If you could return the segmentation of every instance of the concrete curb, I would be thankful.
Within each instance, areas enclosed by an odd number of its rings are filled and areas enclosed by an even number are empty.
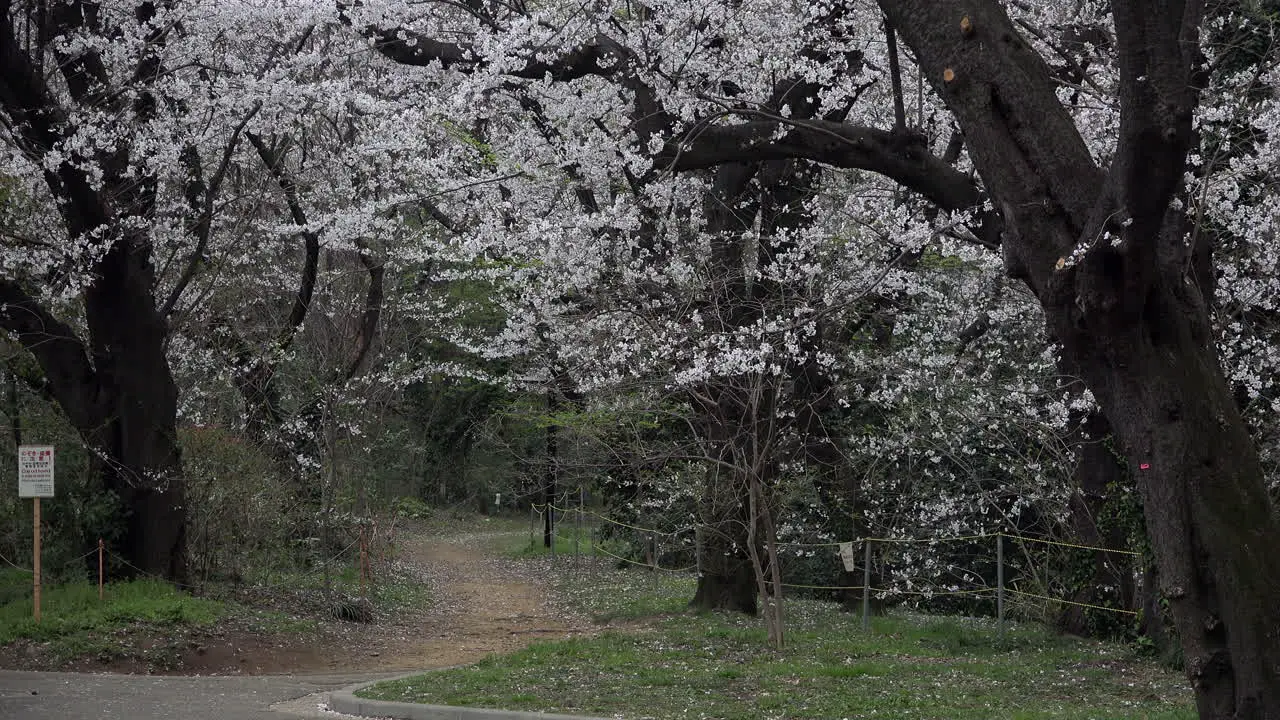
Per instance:
[[[419,676],[425,672],[414,672],[398,676],[360,683],[328,693],[327,700],[328,709],[341,714],[379,718],[392,718],[396,720],[607,720],[602,718],[535,712],[518,711],[373,700],[356,697],[354,692],[381,682]]]

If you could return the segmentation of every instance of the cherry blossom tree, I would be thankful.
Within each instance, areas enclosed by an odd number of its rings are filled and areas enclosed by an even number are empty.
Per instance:
[[[489,101],[511,82],[557,100],[555,132],[573,134],[578,150],[556,164],[584,174],[613,166],[622,177],[691,171],[792,158],[880,173],[946,211],[973,210],[970,237],[1001,248],[1006,271],[1036,296],[1067,367],[1079,374],[1105,413],[1144,495],[1148,528],[1205,717],[1252,717],[1276,708],[1276,641],[1268,610],[1278,599],[1274,559],[1260,549],[1275,544],[1278,531],[1255,448],[1217,358],[1210,312],[1212,266],[1205,233],[1195,231],[1184,178],[1188,154],[1199,143],[1194,124],[1204,75],[1199,36],[1204,10],[1199,4],[1119,2],[1073,11],[1101,19],[1101,31],[1082,22],[1076,45],[1106,48],[1107,68],[1097,75],[1070,57],[1065,75],[1045,61],[1062,44],[1027,17],[1036,10],[982,1],[963,10],[926,0],[884,0],[879,7],[908,50],[934,101],[946,106],[961,132],[962,166],[947,163],[941,143],[885,126],[906,94],[856,117],[793,116],[795,105],[769,105],[782,66],[819,78],[821,107],[827,113],[858,96],[844,50],[862,48],[881,17],[859,4],[816,24],[769,3],[729,3],[693,9],[668,3],[591,12],[552,5],[535,11],[474,3],[439,12],[346,7],[348,21],[397,62],[467,74]],[[608,111],[616,95],[632,108],[626,117]],[[1075,92],[1091,96],[1095,104],[1063,102]],[[631,184],[635,194],[670,186]],[[828,8],[814,4],[811,15],[823,17]]]
[[[174,367],[186,378],[204,372],[181,408],[194,409],[198,389],[219,375],[209,351],[230,357],[234,382],[249,401],[252,421],[275,413],[273,380],[315,304],[331,321],[336,315],[326,288],[354,272],[364,280],[349,343],[326,371],[344,385],[369,369],[383,312],[388,265],[402,278],[420,264],[420,244],[402,254],[412,216],[429,217],[430,194],[442,187],[421,151],[431,135],[447,142],[448,134],[386,71],[376,74],[330,8],[306,4],[265,7],[140,2],[50,3],[35,0],[0,5],[0,111],[5,177],[24,210],[6,215],[2,273],[3,325],[40,363],[40,388],[55,400],[97,460],[103,493],[117,496],[125,529],[120,550],[136,570],[181,580],[185,573],[183,490],[175,424],[181,407]]]
[[[1022,37],[1004,10],[994,3],[973,5],[962,17],[943,3],[885,1],[881,5],[964,130],[969,151],[1006,224],[1003,249],[1008,271],[1036,292],[1054,335],[1102,406],[1139,481],[1152,543],[1183,646],[1202,717],[1270,717],[1280,709],[1280,647],[1270,610],[1280,598],[1275,555],[1261,550],[1280,540],[1280,527],[1265,488],[1258,455],[1216,357],[1202,272],[1192,272],[1200,253],[1182,194],[1188,154],[1195,146],[1194,122],[1204,61],[1198,50],[1203,8],[1200,4],[1112,2],[1120,121],[1114,149],[1101,163],[1090,151],[1056,95],[1047,66]]]
[[[1266,12],[1247,5],[1117,0],[1057,7],[978,0],[962,9],[934,0],[786,4],[765,0],[583,4],[342,2],[258,8],[141,2],[43,3],[31,0],[0,4],[0,99],[7,176],[32,211],[6,229],[0,321],[40,362],[49,391],[100,458],[103,483],[131,508],[126,552],[145,571],[182,577],[182,489],[174,432],[179,402],[172,366],[195,378],[230,356],[217,381],[239,388],[250,425],[305,444],[322,429],[310,422],[378,383],[394,389],[430,374],[406,353],[374,362],[377,333],[389,315],[437,327],[455,349],[519,367],[514,383],[567,395],[619,388],[642,377],[687,403],[710,468],[732,471],[727,493],[706,497],[707,520],[735,529],[708,551],[699,604],[753,609],[765,568],[757,552],[776,480],[799,464],[816,469],[829,490],[848,452],[873,452],[886,438],[833,433],[827,417],[878,403],[927,424],[929,386],[954,378],[936,402],[974,402],[973,417],[1060,431],[1098,406],[1143,496],[1147,527],[1204,717],[1268,717],[1280,705],[1275,622],[1280,579],[1270,548],[1280,537],[1255,437],[1274,440],[1273,252],[1275,71]],[[448,325],[461,311],[425,290],[436,281],[487,287],[505,317],[501,331]],[[945,463],[993,450],[979,432],[928,430]],[[874,507],[869,489],[850,481],[831,495],[852,506]],[[293,369],[322,367],[323,383],[281,382]],[[997,351],[1003,360],[962,371],[966,355]],[[299,354],[299,338],[336,350],[331,356]],[[1050,376],[1079,379],[1065,393]],[[930,452],[906,441],[902,453]]]

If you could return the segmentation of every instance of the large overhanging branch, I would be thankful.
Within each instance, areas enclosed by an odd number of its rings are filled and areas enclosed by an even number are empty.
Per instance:
[[[757,111],[747,122],[727,126],[713,121],[727,115],[752,116],[751,109],[735,108],[674,138],[675,119],[666,111],[653,88],[643,81],[635,52],[606,35],[600,34],[551,58],[530,50],[525,62],[502,72],[509,77],[565,82],[589,76],[609,78],[634,95],[633,128],[644,148],[654,136],[668,139],[654,159],[657,171],[678,171],[706,169],[726,164],[787,159],[804,159],[839,168],[868,170],[890,178],[950,212],[977,208],[986,198],[974,179],[929,152],[927,145],[912,133],[887,131],[842,123],[837,118],[797,120]],[[490,61],[469,45],[435,40],[409,28],[388,29],[365,25],[360,31],[372,39],[378,52],[398,63],[414,66],[438,65],[474,72],[490,65]],[[995,213],[986,213],[974,231],[982,245],[998,246],[1001,225]],[[353,25],[348,4],[338,5],[343,21]]]
[[[1074,123],[1057,98],[1050,68],[1022,37],[1000,5],[994,1],[973,3],[962,12],[944,0],[879,0],[881,8],[918,59],[921,70],[947,104],[962,127],[968,151],[1017,242],[1005,245],[1006,267],[1012,275],[1025,279],[1037,294],[1045,292],[1058,259],[1067,254],[1083,235],[1098,206],[1105,176],[1094,161]]]
[[[89,44],[72,53],[55,50],[58,64],[72,98],[81,105],[90,106],[101,104],[111,95],[110,77],[99,51]],[[50,23],[50,37],[75,34],[79,32],[101,33],[98,3],[71,0],[70,2],[57,2],[49,4],[47,12]],[[45,48],[39,47],[35,52],[43,52]]]
[[[652,87],[640,77],[640,59],[632,49],[601,32],[589,40],[554,57],[543,58],[540,48],[528,48],[524,62],[503,72],[508,77],[535,80],[551,79],[560,83],[590,76],[610,78],[633,94],[634,128],[644,144],[655,134],[670,126],[672,120]],[[373,41],[374,48],[381,54],[396,63],[410,66],[428,66],[437,64],[442,67],[474,72],[489,66],[492,62],[471,45],[436,40],[406,27],[386,28],[366,24],[359,30]],[[340,17],[345,24],[354,25],[350,12],[353,3],[340,1],[338,5]]]
[[[82,430],[94,427],[101,421],[101,412],[97,395],[98,384],[97,375],[89,358],[84,344],[71,327],[51,314],[43,305],[30,295],[15,281],[0,278],[0,327],[16,336],[20,344],[36,358],[45,376],[52,394],[77,428]]]
[[[23,51],[13,13],[0,13],[0,105],[13,124],[13,136],[36,165],[41,164],[45,156],[65,138],[67,111],[56,101],[43,76],[37,70],[30,55]],[[59,209],[71,235],[80,235],[106,225],[113,214],[102,194],[75,163],[68,160],[59,163],[56,170],[45,169],[44,176],[52,194],[61,200]]]
[[[941,158],[933,156],[915,136],[819,119],[787,121],[790,127],[781,137],[775,137],[780,122],[770,119],[730,125],[710,125],[702,127],[667,145],[654,159],[658,169],[677,172],[715,167],[726,163],[783,159],[808,159],[833,167],[865,170],[889,177],[950,212],[979,206],[984,196],[973,178],[957,170]]]

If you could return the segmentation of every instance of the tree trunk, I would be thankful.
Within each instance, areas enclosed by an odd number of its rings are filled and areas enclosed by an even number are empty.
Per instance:
[[[1168,601],[1182,643],[1186,671],[1195,689],[1201,718],[1280,718],[1280,626],[1270,620],[1280,602],[1280,526],[1268,496],[1257,454],[1212,349],[1193,325],[1208,325],[1202,311],[1179,301],[1178,295],[1158,285],[1153,291],[1138,331],[1093,339],[1091,346],[1070,345],[1136,471],[1148,533],[1159,570],[1161,589]]]
[[[744,545],[733,546],[724,536],[717,533],[704,531],[702,573],[698,579],[694,598],[689,602],[689,608],[702,611],[719,610],[744,613],[753,616],[758,613],[758,600],[753,571],[749,558],[744,555]]]
[[[1161,602],[1162,597],[1159,588],[1158,571],[1153,561],[1149,560],[1143,566],[1141,597],[1140,595],[1141,611],[1139,633],[1150,641],[1161,661],[1167,664],[1179,667],[1183,667],[1179,638],[1175,635],[1173,627],[1166,611]]]
[[[708,468],[700,510],[700,521],[702,525],[701,570],[694,597],[688,606],[696,610],[724,610],[741,612],[754,616],[758,611],[758,600],[754,574],[747,550],[748,536],[747,529],[748,515],[745,501],[747,487],[737,473],[720,464]]]
[[[1069,525],[1076,541],[1083,544],[1120,550],[1124,548],[1126,540],[1124,528],[1119,526],[1100,528],[1097,519],[1109,500],[1115,487],[1128,483],[1129,478],[1105,441],[1112,434],[1104,416],[1094,410],[1085,417],[1074,443],[1077,460],[1074,472],[1075,488],[1070,503]],[[1091,577],[1075,591],[1071,599],[1075,603],[1097,604],[1099,590],[1106,585],[1119,588],[1119,603],[1123,609],[1137,609],[1133,577],[1135,568],[1134,557],[1099,549],[1093,552],[1093,571]],[[1086,609],[1080,605],[1065,605],[1059,616],[1056,625],[1061,632],[1084,636],[1091,634]]]
[[[7,118],[7,136],[45,165],[44,176],[67,232],[69,260],[89,261],[92,283],[82,294],[88,336],[83,338],[24,290],[25,279],[0,278],[0,328],[14,334],[39,363],[51,393],[101,465],[104,489],[116,492],[126,508],[122,551],[133,572],[151,573],[178,581],[186,580],[184,497],[176,435],[177,391],[165,356],[166,320],[156,304],[151,232],[158,182],[132,156],[131,123],[151,121],[156,101],[149,84],[160,74],[159,53],[148,53],[141,58],[129,86],[114,86],[96,50],[84,49],[59,66],[63,80],[42,71],[44,55],[53,51],[51,39],[84,32],[88,46],[115,36],[120,28],[101,18],[87,25],[80,9],[36,4],[11,9],[8,2],[0,13],[0,106]],[[67,119],[89,106],[122,117],[120,142],[97,149],[85,148],[53,159],[50,154],[75,133],[75,123]],[[132,23],[150,24],[156,7],[142,2]],[[19,24],[46,28],[21,43]],[[164,30],[147,37],[154,48],[163,46]],[[84,242],[89,252],[69,249]]]
[[[870,534],[862,507],[862,481],[848,464],[839,433],[833,432],[828,415],[835,404],[830,399],[833,383],[812,358],[798,367],[793,375],[793,405],[796,409],[795,425],[800,435],[801,452],[806,471],[812,478],[819,500],[832,519],[829,527],[840,541],[855,541]],[[864,579],[862,569],[846,570],[841,567],[834,584],[854,589],[838,591],[842,607],[846,611],[861,612],[863,594],[860,588]],[[885,600],[872,595],[868,610],[875,615],[883,615],[886,608]],[[882,588],[880,572],[872,570],[872,586]]]
[[[546,396],[546,406],[549,417],[545,432],[545,445],[543,495],[545,508],[543,540],[544,548],[552,548],[555,538],[555,514],[554,506],[558,492],[558,457],[558,433],[552,417],[556,412],[558,407],[555,391],[549,390]]]
[[[1211,290],[1193,264],[1187,237],[1196,237],[1181,198],[1188,154],[1198,142],[1193,121],[1205,65],[1197,49],[1205,4],[1111,0],[1119,80],[1116,85],[1120,117],[1117,142],[1108,169],[1099,167],[1058,98],[1047,66],[1024,39],[999,2],[971,0],[961,22],[955,5],[941,0],[882,0],[878,3],[918,58],[922,72],[957,117],[974,163],[1003,218],[1005,269],[1036,293],[1066,360],[1078,367],[1114,429],[1137,481],[1162,588],[1169,602],[1202,719],[1280,718],[1280,625],[1273,621],[1280,599],[1280,526],[1266,490],[1259,458],[1216,358],[1206,300]]]
[[[167,327],[157,311],[151,292],[153,274],[147,254],[129,251],[130,243],[122,240],[101,260],[99,278],[85,294],[86,313],[104,420],[95,428],[79,428],[99,456],[104,489],[115,492],[128,510],[121,545],[126,558],[141,571],[181,582],[187,580],[186,551],[186,511],[176,428],[177,392],[164,349]]]

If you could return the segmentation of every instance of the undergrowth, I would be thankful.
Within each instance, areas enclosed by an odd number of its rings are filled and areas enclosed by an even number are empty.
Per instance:
[[[100,601],[96,584],[77,582],[42,587],[41,621],[35,621],[30,573],[17,571],[0,572],[0,597],[7,599],[0,607],[0,646],[19,640],[50,643],[55,656],[66,658],[97,653],[111,645],[106,638],[121,631],[138,627],[165,628],[178,626],[201,627],[213,625],[228,611],[227,604],[216,600],[192,597],[163,582],[146,579],[108,584]]]

